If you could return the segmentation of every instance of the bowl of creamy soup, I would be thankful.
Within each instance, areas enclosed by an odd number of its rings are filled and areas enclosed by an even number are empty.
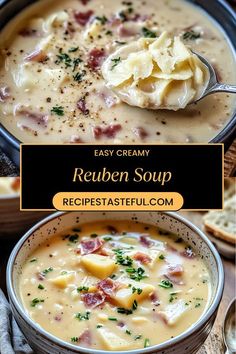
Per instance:
[[[36,225],[18,242],[10,257],[7,272],[8,293],[14,315],[16,320],[32,348],[38,353],[105,353],[110,352],[121,353],[196,353],[204,342],[212,327],[222,295],[224,279],[223,268],[219,255],[212,244],[203,233],[188,221],[174,213],[133,213],[125,212],[89,213],[76,212],[72,213],[56,213]]]
[[[3,1],[0,17],[2,24],[0,47],[1,54],[0,69],[0,115],[1,131],[7,144],[17,149],[20,142],[33,143],[130,143],[134,142],[155,143],[184,143],[225,142],[233,133],[235,126],[235,96],[226,93],[212,95],[195,104],[191,103],[198,98],[206,83],[206,73],[203,66],[192,57],[184,55],[193,51],[202,55],[215,67],[219,80],[226,83],[236,84],[235,61],[235,15],[225,1],[216,1],[212,4],[202,0],[191,1],[179,0],[158,1],[154,0],[122,1],[97,0],[43,1],[11,1]]]
[[[48,214],[44,212],[20,212],[20,177],[0,177],[0,239],[7,238],[19,238],[26,230]]]

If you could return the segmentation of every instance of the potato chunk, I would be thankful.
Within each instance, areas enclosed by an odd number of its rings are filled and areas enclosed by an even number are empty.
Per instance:
[[[75,273],[73,272],[69,272],[64,274],[63,274],[49,280],[52,283],[57,286],[61,288],[63,288],[67,287],[70,282],[72,282],[75,278]]]
[[[122,350],[129,349],[130,345],[129,342],[118,336],[114,333],[107,329],[103,327],[102,327],[98,329],[98,332],[101,338],[101,339],[107,350],[111,350],[113,351],[118,350],[116,351]]]
[[[109,257],[95,254],[87,254],[89,255],[82,256],[81,259],[81,263],[86,269],[88,271],[95,276],[101,279],[103,279],[107,277],[112,274],[112,273],[116,267],[115,261],[110,258]]]
[[[185,304],[185,302],[184,300],[180,300],[175,303],[167,306],[166,307],[163,311],[159,311],[158,314],[166,321],[168,325],[172,326],[176,324],[181,317],[182,317],[185,312],[189,310],[190,306]]]
[[[113,297],[112,297],[117,306],[123,307],[127,309],[131,309],[135,299],[138,303],[148,297],[148,295],[154,291],[155,287],[149,284],[142,283],[133,281],[129,281],[130,287],[127,284],[127,287],[119,289]],[[135,291],[133,290],[136,289]],[[141,292],[139,291],[142,290]]]

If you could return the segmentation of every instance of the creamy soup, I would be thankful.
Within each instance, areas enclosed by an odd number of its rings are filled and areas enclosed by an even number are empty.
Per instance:
[[[0,195],[12,195],[20,192],[20,178],[18,177],[0,177]]]
[[[70,0],[66,1],[43,1],[25,10],[12,21],[1,34],[0,99],[1,123],[21,141],[39,143],[96,143],[107,142],[111,143],[144,142],[207,142],[217,134],[231,117],[235,106],[235,101],[233,95],[221,94],[212,95],[197,104],[193,104],[177,112],[162,110],[151,110],[131,106],[121,101],[119,97],[106,86],[101,67],[107,57],[124,46],[141,38],[154,39],[166,30],[172,36],[179,36],[189,48],[205,56],[215,67],[221,81],[228,83],[235,83],[235,61],[230,47],[225,39],[224,34],[210,18],[198,8],[183,0],[167,0],[159,1],[153,0],[117,1],[103,0]],[[114,67],[119,58],[113,58]],[[184,94],[180,86],[180,98]]]
[[[21,299],[26,310],[33,321],[54,335],[66,341],[79,346],[113,351],[137,349],[164,342],[179,335],[196,323],[206,310],[211,294],[211,281],[209,272],[202,257],[198,256],[192,248],[176,236],[152,226],[132,221],[104,221],[82,225],[51,237],[49,241],[39,246],[24,263],[19,282]]]

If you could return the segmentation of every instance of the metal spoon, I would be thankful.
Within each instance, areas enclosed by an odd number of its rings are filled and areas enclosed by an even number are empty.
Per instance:
[[[218,82],[215,70],[211,64],[203,57],[199,54],[194,52],[192,52],[198,56],[198,57],[203,63],[208,68],[210,77],[208,85],[200,98],[198,98],[196,102],[211,94],[221,92],[236,93],[236,85],[222,84]]]
[[[233,299],[228,308],[226,314],[224,321],[223,330],[223,337],[226,350],[225,354],[235,354],[236,352],[236,298],[234,299]]]

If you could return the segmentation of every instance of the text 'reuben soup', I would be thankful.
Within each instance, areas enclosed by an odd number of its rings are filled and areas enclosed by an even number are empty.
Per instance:
[[[111,182],[115,183],[120,182],[127,182],[132,181],[137,183],[144,182],[148,183],[149,182],[159,183],[163,186],[170,181],[172,177],[172,173],[169,171],[147,171],[140,167],[135,168],[132,172],[126,171],[111,171],[104,166],[101,170],[93,171],[87,171],[82,168],[75,168],[73,176],[73,182],[92,183],[90,182],[102,182],[104,183]]]

